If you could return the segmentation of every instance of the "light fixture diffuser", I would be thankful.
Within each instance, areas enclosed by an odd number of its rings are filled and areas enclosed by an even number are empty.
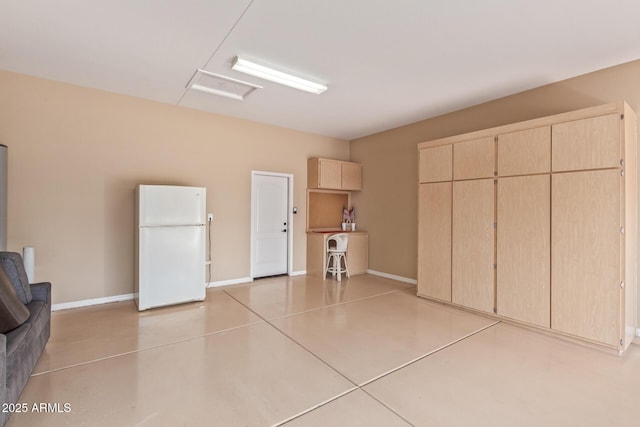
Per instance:
[[[241,72],[280,84],[315,94],[319,94],[327,90],[327,86],[298,77],[260,65],[238,57],[235,58],[232,64],[232,69]]]
[[[242,101],[250,94],[257,89],[263,89],[260,86],[232,78],[198,69],[186,87],[194,90]]]

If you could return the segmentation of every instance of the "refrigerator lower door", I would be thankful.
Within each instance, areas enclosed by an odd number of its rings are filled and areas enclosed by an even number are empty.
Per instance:
[[[138,294],[136,300],[139,310],[198,300],[204,300],[206,291],[205,274],[205,226],[185,226],[183,227],[139,227],[138,282]]]

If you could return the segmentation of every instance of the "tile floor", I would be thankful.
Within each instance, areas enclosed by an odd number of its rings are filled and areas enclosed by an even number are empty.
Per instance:
[[[58,404],[59,411],[14,413],[7,426],[407,426],[456,426],[479,425],[504,426],[570,426],[639,425],[640,417],[640,346],[633,345],[623,358],[417,298],[411,285],[365,274],[338,282],[305,277],[263,279],[250,284],[209,290],[206,301],[137,313],[133,301],[53,313],[51,339],[19,401],[32,408],[34,403]]]

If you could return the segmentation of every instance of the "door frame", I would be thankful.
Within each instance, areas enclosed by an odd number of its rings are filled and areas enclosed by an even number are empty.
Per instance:
[[[258,175],[262,176],[283,177],[287,179],[287,189],[288,193],[287,200],[287,274],[291,277],[293,266],[293,216],[292,212],[293,200],[293,182],[294,174],[251,170],[251,202],[250,237],[250,276],[252,281],[254,278],[254,263],[255,239],[253,226],[257,215],[255,201],[255,180]]]

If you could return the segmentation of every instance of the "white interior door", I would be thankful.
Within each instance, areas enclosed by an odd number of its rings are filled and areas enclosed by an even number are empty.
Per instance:
[[[289,180],[287,176],[261,174],[255,173],[252,179],[252,207],[253,211],[252,220],[253,251],[252,260],[252,274],[254,278],[282,274],[286,274],[288,270],[288,249],[289,233],[288,202],[289,196],[288,192]]]

